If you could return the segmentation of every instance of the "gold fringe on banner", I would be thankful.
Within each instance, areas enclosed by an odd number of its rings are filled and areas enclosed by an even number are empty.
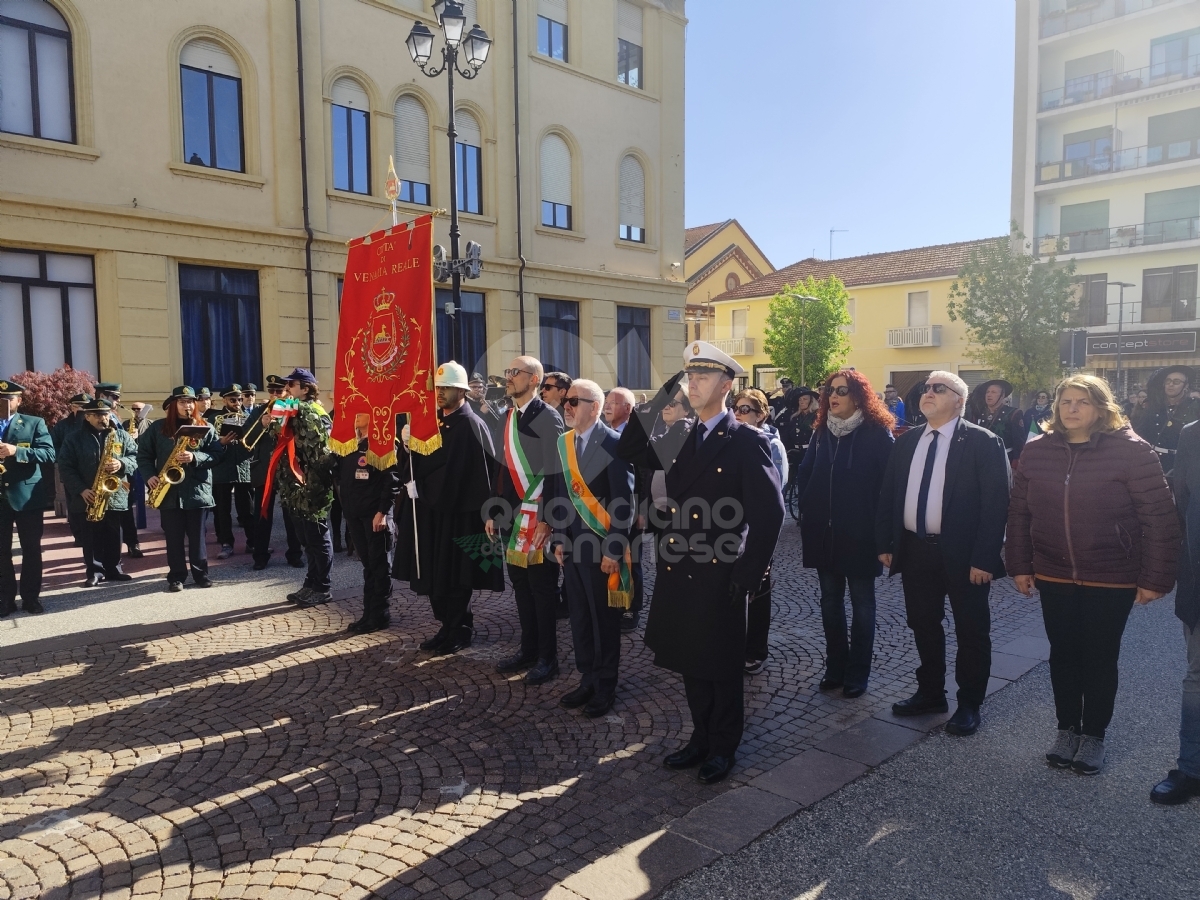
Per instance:
[[[397,454],[394,450],[382,457],[369,449],[366,454],[367,463],[378,470],[383,471],[395,465],[398,459]],[[347,456],[357,451],[360,442],[356,439],[342,442],[331,438],[329,444],[331,451],[340,456]]]
[[[442,436],[440,431],[424,441],[410,435],[409,444],[409,449],[422,455],[430,455],[442,446]]]

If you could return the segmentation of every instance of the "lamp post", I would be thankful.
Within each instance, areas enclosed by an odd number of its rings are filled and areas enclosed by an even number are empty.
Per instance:
[[[819,299],[808,295],[802,295],[797,298],[802,301],[802,335],[801,358],[801,370],[799,377],[803,386],[807,386],[805,371],[806,351],[806,328],[807,324],[805,312],[807,301],[819,302]]]
[[[1123,297],[1125,287],[1135,287],[1134,283],[1119,282],[1106,282],[1106,286],[1116,286],[1120,287],[1119,304],[1118,327],[1118,337],[1116,367],[1116,373],[1117,391],[1124,394],[1124,389],[1121,384],[1121,369],[1122,357],[1124,305]]]
[[[411,58],[426,76],[432,78],[447,73],[449,106],[448,133],[450,160],[450,224],[451,259],[446,262],[452,279],[452,301],[455,314],[461,309],[461,280],[470,262],[460,258],[460,234],[458,208],[457,162],[454,79],[455,71],[466,80],[475,79],[487,59],[492,41],[477,23],[465,35],[467,22],[461,3],[456,0],[436,0],[432,7],[443,33],[445,44],[441,51],[442,62],[440,66],[428,67],[433,51],[434,33],[420,21],[415,22],[406,41]],[[459,350],[456,321],[451,313],[451,353],[457,359]],[[460,51],[466,56],[467,68],[459,66]]]

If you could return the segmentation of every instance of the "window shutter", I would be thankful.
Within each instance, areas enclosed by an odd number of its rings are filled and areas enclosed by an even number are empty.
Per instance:
[[[620,224],[645,229],[645,175],[640,163],[633,155],[627,155],[622,160],[620,167],[620,183],[619,202]]]
[[[431,183],[430,170],[429,122],[426,108],[413,95],[400,96],[395,105],[395,168],[400,179],[424,184]]]
[[[565,24],[567,20],[567,0],[539,0],[538,7],[538,14],[546,18]]]
[[[457,110],[456,115],[457,142],[476,147],[482,147],[481,131],[478,123],[473,114],[464,110]]]
[[[181,52],[180,63],[186,66],[223,75],[240,78],[240,71],[234,57],[216,42],[204,39],[199,39],[188,43]]]
[[[620,39],[634,44],[640,47],[643,46],[643,13],[642,8],[626,0],[618,0],[618,35]]]
[[[466,30],[469,31],[471,26],[478,23],[478,4],[477,0],[460,0],[467,22]]]
[[[543,201],[572,206],[572,174],[570,149],[562,137],[551,133],[543,139],[541,150],[541,184]]]
[[[348,77],[342,77],[335,82],[332,88],[332,100],[335,104],[369,112],[370,106],[368,95],[361,85],[353,79]]]

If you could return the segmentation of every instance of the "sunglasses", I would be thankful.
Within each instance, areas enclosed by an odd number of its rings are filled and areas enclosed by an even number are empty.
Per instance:
[[[840,397],[847,397],[850,393],[850,389],[846,386],[840,386],[835,388],[830,386],[826,386],[821,389],[827,395],[835,394]]]
[[[677,399],[674,399],[670,401],[665,405],[669,408],[683,407],[683,402]]]
[[[565,390],[562,386],[556,383],[547,383],[542,386],[541,391],[549,390]]]
[[[740,405],[735,407],[734,406],[734,411],[739,414],[744,415],[757,414],[761,411],[756,407],[748,405]]]
[[[593,404],[598,402],[588,398],[573,397],[569,397],[564,400],[564,404],[573,408],[578,406],[579,403],[586,403]]]
[[[931,392],[940,395],[948,392],[959,393],[949,386],[941,383],[936,383],[934,384],[927,384],[922,387],[921,391],[922,395]]]
[[[519,374],[535,375],[531,371],[514,368],[510,368],[503,371],[503,375],[507,378],[514,378]]]

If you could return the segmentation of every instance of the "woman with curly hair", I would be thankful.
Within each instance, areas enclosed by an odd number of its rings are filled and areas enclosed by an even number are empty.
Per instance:
[[[870,673],[875,627],[875,578],[883,573],[875,548],[875,520],[881,484],[894,441],[892,431],[895,420],[862,372],[843,368],[825,377],[812,438],[795,477],[800,506],[804,567],[818,569],[822,616],[827,648],[826,671],[819,688],[826,690],[842,687],[845,697],[856,698],[866,692]],[[844,599],[848,585],[853,615],[848,638]]]

